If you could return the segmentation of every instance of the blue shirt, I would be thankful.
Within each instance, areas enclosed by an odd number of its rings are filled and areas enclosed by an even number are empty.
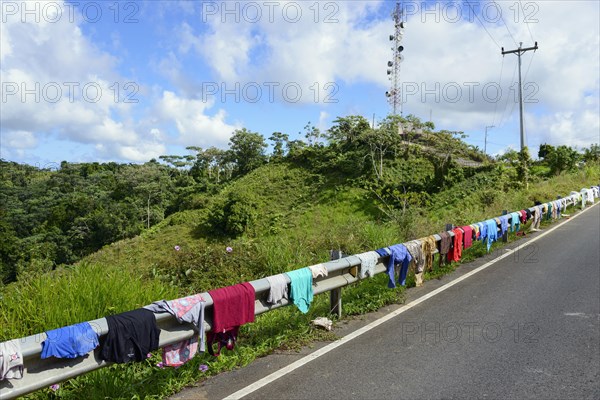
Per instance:
[[[57,358],[75,358],[86,354],[94,349],[99,345],[98,336],[93,330],[88,322],[81,323],[49,331],[46,332],[47,337],[42,344],[42,349],[41,358],[44,359],[53,356]]]
[[[312,285],[312,271],[308,267],[284,273],[290,278],[290,297],[294,303],[302,313],[307,313],[314,296]]]
[[[398,281],[403,287],[406,283],[406,278],[409,264],[412,258],[406,247],[402,244],[396,244],[391,246],[387,249],[383,248],[376,250],[379,255],[384,257],[389,255],[388,263],[386,269],[389,278],[388,285],[389,288],[396,288],[395,277],[395,265],[402,263]]]
[[[510,216],[510,215],[506,214],[508,215],[503,215],[499,217],[499,218],[501,222],[501,235],[504,235],[508,229],[508,220]]]
[[[492,242],[496,241],[497,239],[497,224],[495,220],[491,219],[486,221],[487,229],[487,251],[489,252]]]
[[[487,227],[486,223],[480,222],[477,223],[477,224],[480,228],[480,235],[479,239],[483,242],[484,240],[487,236]]]

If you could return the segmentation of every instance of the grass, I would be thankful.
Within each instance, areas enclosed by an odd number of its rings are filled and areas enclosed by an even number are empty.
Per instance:
[[[159,281],[146,280],[132,272],[117,265],[109,266],[84,262],[72,268],[59,270],[47,274],[30,277],[4,288],[0,293],[0,341],[34,334],[72,324],[91,320],[129,310],[148,304],[157,299],[172,298],[178,294],[177,288],[163,285]]]

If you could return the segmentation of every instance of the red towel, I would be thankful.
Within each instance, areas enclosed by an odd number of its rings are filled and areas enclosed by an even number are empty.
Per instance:
[[[527,215],[525,210],[521,210],[520,212],[521,216],[521,221],[523,224],[527,222]]]
[[[473,231],[471,227],[469,226],[464,226],[460,228],[462,228],[464,232],[463,240],[464,244],[464,249],[467,249],[472,246],[472,241]]]
[[[213,318],[212,333],[223,332],[229,330],[249,322],[253,322],[255,315],[255,291],[252,285],[248,282],[218,289],[212,290],[208,292],[213,300]]]
[[[454,233],[452,250],[448,254],[448,261],[452,262],[453,261],[457,262],[460,261],[462,255],[463,239],[463,232],[460,228],[456,228],[451,231]]]

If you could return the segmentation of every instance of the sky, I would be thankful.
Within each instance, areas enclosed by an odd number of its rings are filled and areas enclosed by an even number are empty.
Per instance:
[[[63,161],[76,162],[109,161],[142,163],[161,155],[188,154],[187,146],[227,148],[232,131],[243,127],[268,137],[277,130],[294,138],[303,137],[308,122],[325,132],[338,116],[361,115],[376,124],[392,111],[384,93],[391,89],[386,66],[393,57],[389,34],[394,34],[393,1],[77,1],[1,1],[0,50],[0,158],[49,169]],[[600,141],[600,1],[512,1],[402,2],[404,28],[402,36],[403,56],[399,77],[403,115],[413,114],[425,121],[432,120],[437,129],[465,132],[467,142],[482,149],[488,127],[487,154],[498,155],[511,148],[520,150],[517,55],[502,55],[502,50],[532,47],[537,41],[539,49],[522,54],[525,139],[534,157],[541,143],[585,148]]]

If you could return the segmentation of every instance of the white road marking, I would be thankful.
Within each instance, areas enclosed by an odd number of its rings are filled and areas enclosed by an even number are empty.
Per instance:
[[[250,385],[245,387],[226,397],[222,400],[235,400],[240,399],[297,369],[337,348],[353,339],[362,335],[393,318],[405,312],[434,296],[444,291],[483,270],[534,242],[542,238],[563,225],[571,221],[591,209],[599,203],[596,203],[563,223],[548,229],[540,235],[513,249],[508,250],[502,255],[491,261],[486,263],[479,267],[432,291],[388,314],[349,334],[282,368],[261,379]]]

